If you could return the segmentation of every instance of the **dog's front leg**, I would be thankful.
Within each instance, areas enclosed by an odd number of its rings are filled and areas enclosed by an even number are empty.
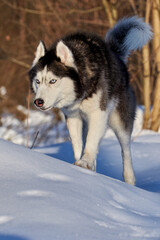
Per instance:
[[[66,119],[67,123],[67,127],[69,132],[72,144],[74,153],[74,156],[76,161],[80,159],[82,154],[82,149],[83,145],[82,138],[82,126],[83,124],[82,120],[80,116],[75,116],[77,117],[73,116],[75,117],[69,117]]]
[[[75,162],[76,165],[79,166],[90,169],[94,171],[96,171],[96,158],[100,141],[102,138],[104,136],[107,125],[108,114],[104,111],[102,111],[99,109],[89,114],[88,119],[88,132],[86,140],[85,148],[84,149],[84,153],[81,159]]]

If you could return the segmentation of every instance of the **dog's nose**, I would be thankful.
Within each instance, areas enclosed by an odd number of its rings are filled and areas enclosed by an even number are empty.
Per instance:
[[[44,100],[40,98],[39,98],[35,100],[34,103],[37,107],[42,107],[44,103]]]

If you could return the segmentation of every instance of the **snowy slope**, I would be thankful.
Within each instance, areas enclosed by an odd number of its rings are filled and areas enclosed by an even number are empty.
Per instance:
[[[143,130],[141,133],[131,144],[133,164],[135,170],[136,182],[136,186],[147,190],[160,193],[160,133],[155,133],[151,131]],[[122,166],[121,151],[120,146],[117,140],[114,135],[110,133],[111,137],[104,138],[100,146],[99,152],[97,160],[97,172],[104,175],[123,181],[122,174]],[[38,148],[36,151],[44,153],[52,157],[57,158],[70,163],[74,163],[74,158],[71,143],[66,141],[65,143],[59,143],[52,146]]]
[[[138,187],[134,187],[124,183],[121,181],[121,162],[119,146],[115,138],[103,139],[98,158],[98,174],[75,166],[62,161],[61,160],[73,162],[73,155],[70,143],[64,143],[55,145],[51,147],[38,149],[38,151],[45,152],[53,157],[47,156],[42,154],[2,140],[0,140],[0,240],[78,240],[107,240],[116,240],[149,239],[151,240],[160,239],[160,179],[159,175],[160,169],[159,147],[160,139],[160,135],[147,135],[145,134],[136,139],[132,147],[133,155]],[[105,176],[100,173],[110,176],[110,177]]]

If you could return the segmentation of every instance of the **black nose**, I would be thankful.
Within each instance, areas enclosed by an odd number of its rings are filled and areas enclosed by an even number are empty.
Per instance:
[[[35,100],[34,103],[37,107],[42,107],[44,103],[44,100],[40,98],[39,98]]]

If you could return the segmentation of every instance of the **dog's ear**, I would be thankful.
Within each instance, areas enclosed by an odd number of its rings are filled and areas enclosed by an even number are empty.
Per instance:
[[[40,41],[40,42],[37,48],[34,61],[33,62],[32,67],[35,66],[39,59],[44,56],[47,50],[46,49],[45,45],[43,41]]]
[[[72,53],[70,49],[67,47],[63,41],[59,41],[57,44],[56,49],[56,54],[59,59],[60,57],[61,62],[65,65],[67,66],[76,68],[74,61],[74,58]]]

